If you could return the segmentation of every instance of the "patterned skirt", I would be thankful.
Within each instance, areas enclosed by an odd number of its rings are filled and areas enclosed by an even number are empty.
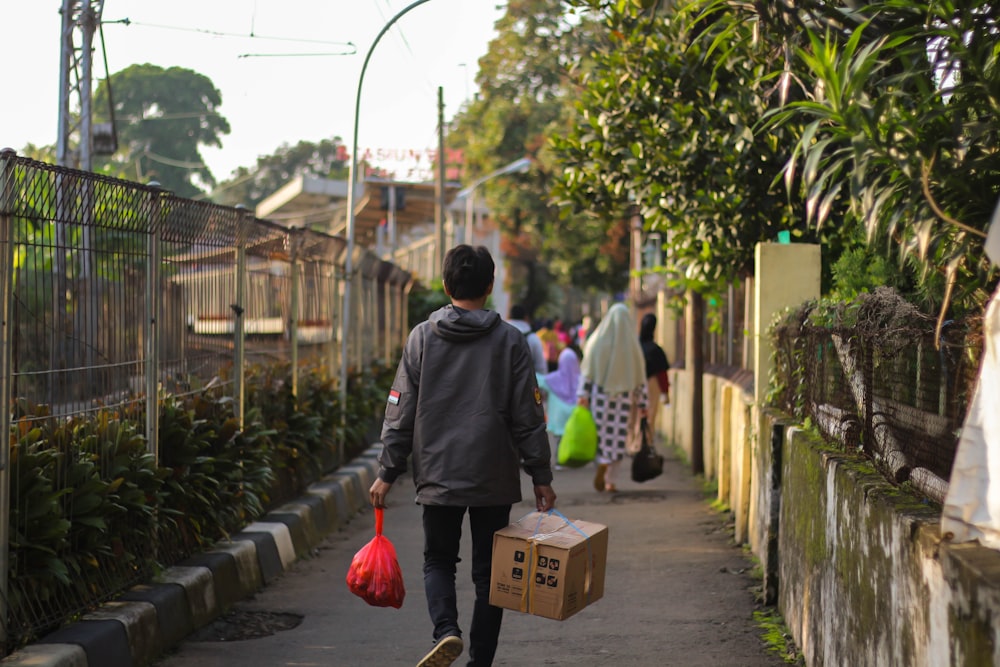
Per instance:
[[[626,454],[626,442],[628,434],[628,421],[631,404],[633,399],[639,400],[640,407],[646,406],[646,390],[645,383],[635,391],[609,395],[591,381],[584,381],[583,394],[590,397],[591,412],[597,427],[598,439],[598,462],[611,462],[623,459]]]

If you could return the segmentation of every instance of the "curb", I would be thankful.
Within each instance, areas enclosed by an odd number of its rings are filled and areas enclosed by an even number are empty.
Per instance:
[[[377,456],[382,446],[372,445],[356,459],[308,487],[304,496],[276,508],[225,541],[168,568],[155,582],[134,586],[114,601],[102,604],[97,610],[0,660],[0,667],[138,667],[149,664],[193,632],[213,621],[235,603],[250,597],[288,570],[298,560],[312,551],[330,533],[340,528],[369,503],[367,492],[378,471]]]

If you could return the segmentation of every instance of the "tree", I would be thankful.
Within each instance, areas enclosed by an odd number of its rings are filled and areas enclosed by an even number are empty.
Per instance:
[[[157,181],[166,189],[182,197],[192,197],[202,192],[200,186],[214,187],[216,180],[198,152],[201,146],[222,146],[221,137],[230,132],[229,122],[217,111],[222,102],[221,95],[209,78],[192,70],[176,67],[166,69],[150,64],[135,64],[111,76],[111,86],[105,80],[99,84],[94,98],[95,122],[110,121],[109,108],[113,114],[119,140],[119,152],[104,166],[104,170],[119,175],[129,174],[137,181]],[[112,110],[109,101],[112,97],[115,102]]]
[[[620,225],[621,214],[595,222],[576,216],[562,217],[550,201],[548,186],[554,174],[546,151],[547,137],[564,131],[568,119],[568,106],[577,93],[572,72],[592,49],[593,24],[584,17],[566,16],[559,0],[511,0],[505,15],[496,25],[498,34],[481,60],[477,81],[481,93],[454,120],[448,136],[449,147],[463,149],[470,181],[527,155],[536,159],[528,174],[511,174],[484,184],[476,197],[484,196],[503,233],[505,254],[513,265],[515,298],[531,311],[547,303],[552,282],[611,291],[622,288],[627,280],[627,240],[614,232]]]
[[[953,298],[960,312],[980,309],[997,277],[982,252],[983,238],[1000,193],[1000,122],[1000,69],[997,65],[1000,6],[979,0],[905,1],[855,3],[853,11],[841,12],[838,1],[810,0],[806,2],[759,4],[765,36],[786,48],[789,81],[800,85],[801,99],[774,113],[770,127],[803,126],[785,172],[790,178],[801,173],[801,191],[813,224],[824,225],[831,202],[844,202],[848,222],[862,227],[871,241],[895,249],[903,260],[917,260],[926,268],[924,285],[944,284],[930,297],[946,311]]]
[[[215,201],[225,205],[243,204],[252,210],[259,203],[297,176],[315,176],[325,178],[344,179],[348,177],[347,155],[341,138],[336,137],[315,143],[301,140],[295,145],[282,144],[273,154],[258,157],[256,167],[240,167],[233,172],[231,178],[221,183],[216,189]]]
[[[563,168],[553,190],[562,208],[605,215],[623,209],[633,199],[641,208],[647,230],[659,230],[667,240],[668,273],[672,286],[712,296],[735,279],[752,274],[755,244],[774,239],[782,229],[803,241],[824,242],[824,250],[835,255],[849,239],[836,227],[819,230],[805,226],[802,203],[784,196],[774,183],[790,154],[792,128],[770,133],[755,132],[755,127],[779,93],[770,74],[775,53],[755,38],[749,14],[737,4],[696,1],[674,3],[672,10],[586,0],[576,3],[605,12],[609,46],[595,55],[595,63],[582,77],[582,93],[576,106],[578,120],[566,135],[552,138],[553,151]]]
[[[32,143],[28,143],[20,150],[20,155],[36,160],[52,164],[56,163],[56,150],[54,145],[38,146]]]

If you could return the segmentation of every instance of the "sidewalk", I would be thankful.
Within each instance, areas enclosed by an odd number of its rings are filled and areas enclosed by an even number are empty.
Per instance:
[[[5,665],[48,667],[139,667],[167,652],[156,664],[160,667],[271,667],[275,665],[414,665],[432,644],[422,587],[422,536],[420,508],[413,503],[413,484],[405,477],[393,487],[385,519],[385,534],[396,546],[408,593],[402,609],[370,607],[348,592],[344,579],[352,556],[373,536],[373,515],[366,501],[379,447],[372,447],[350,466],[314,485],[301,501],[284,506],[239,535],[226,547],[167,571],[164,582],[136,589],[121,601],[0,662]],[[669,457],[664,476],[642,485],[620,480],[618,494],[597,493],[592,487],[593,467],[556,471],[557,506],[567,517],[608,525],[610,539],[604,597],[564,622],[507,611],[495,665],[658,665],[759,667],[785,664],[778,656],[767,653],[752,620],[751,564],[733,541],[720,515],[711,512],[699,486],[680,462]],[[460,619],[467,634],[473,598],[467,549],[458,570]],[[526,501],[512,510],[514,520],[534,509]],[[533,498],[527,477],[522,480],[525,498]]]

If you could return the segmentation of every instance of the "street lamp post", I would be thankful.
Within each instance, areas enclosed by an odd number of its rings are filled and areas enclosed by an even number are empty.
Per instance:
[[[629,207],[629,216],[631,232],[630,273],[631,273],[630,286],[631,298],[634,305],[638,303],[642,293],[642,254],[644,221],[639,203],[632,203]]]
[[[490,180],[502,175],[527,171],[533,162],[530,158],[523,157],[475,181],[469,186],[458,193],[455,198],[465,198],[466,207],[465,218],[465,240],[467,244],[471,243],[472,234],[475,221],[475,189]]]
[[[349,187],[347,199],[347,241],[345,265],[344,290],[342,301],[341,325],[340,396],[342,421],[346,419],[348,343],[348,333],[351,329],[351,294],[353,287],[353,258],[355,242],[355,191],[357,182],[358,150],[358,134],[362,88],[365,72],[373,52],[382,37],[397,20],[410,11],[431,0],[416,0],[393,16],[383,27],[374,40],[365,57],[359,77],[356,94],[355,112],[352,142],[351,159],[349,169]],[[338,457],[342,464],[345,454],[343,438],[339,438]]]

